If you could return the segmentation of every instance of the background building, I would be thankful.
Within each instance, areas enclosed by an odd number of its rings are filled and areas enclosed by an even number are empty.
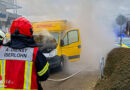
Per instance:
[[[17,14],[17,9],[20,9],[21,7],[17,5],[17,1],[15,0],[0,0],[0,29],[5,32],[8,33],[9,31],[10,26],[12,22],[15,18],[22,16]]]

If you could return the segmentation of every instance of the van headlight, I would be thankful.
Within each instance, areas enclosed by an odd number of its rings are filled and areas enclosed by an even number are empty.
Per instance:
[[[57,49],[52,50],[50,53],[43,53],[45,57],[53,57],[57,55]]]
[[[55,50],[52,50],[49,54],[50,57],[53,57],[57,55],[57,49],[53,49]]]

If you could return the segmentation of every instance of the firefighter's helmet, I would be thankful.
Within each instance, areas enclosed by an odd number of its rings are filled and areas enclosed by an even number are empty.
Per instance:
[[[16,19],[15,19],[12,24],[11,26],[10,33],[12,34],[16,34],[14,33],[19,34],[17,33],[27,36],[32,37],[33,31],[32,30],[32,26],[30,22],[25,18],[24,17],[20,17]]]

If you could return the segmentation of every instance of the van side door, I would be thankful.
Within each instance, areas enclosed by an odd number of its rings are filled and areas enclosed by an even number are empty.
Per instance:
[[[70,61],[75,61],[80,60],[80,56],[81,46],[81,42],[80,37],[79,30],[72,30],[68,31],[65,35],[63,39],[63,43],[64,43],[62,46],[62,55],[64,55],[68,57]]]

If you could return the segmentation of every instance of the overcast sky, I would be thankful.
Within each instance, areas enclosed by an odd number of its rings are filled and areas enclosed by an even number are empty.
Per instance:
[[[68,18],[72,17],[75,18],[77,14],[77,12],[81,12],[80,11],[81,8],[80,8],[82,3],[78,2],[81,0],[63,0],[65,1],[61,0],[18,0],[18,4],[22,6],[23,8],[19,10],[19,13],[25,16],[29,16],[30,17],[34,19],[32,20],[36,19],[41,20],[37,18],[42,18],[43,20],[52,19],[61,19]]]
[[[104,13],[108,13],[108,15],[117,15],[119,13],[125,14],[129,14],[130,8],[130,0],[17,0],[18,4],[19,5],[23,7],[23,8],[18,10],[19,14],[21,14],[28,17],[30,18],[28,19],[35,20],[33,21],[38,20],[44,19],[42,20],[55,19],[61,19],[74,18],[74,19],[78,17],[78,16],[87,12],[87,11],[83,13],[82,11],[81,13],[82,9],[87,10],[87,7],[88,3],[93,5],[94,7],[98,7],[102,9],[103,8],[107,8],[108,12],[104,11]],[[97,10],[100,12],[100,9]],[[102,6],[97,6],[100,5]]]

